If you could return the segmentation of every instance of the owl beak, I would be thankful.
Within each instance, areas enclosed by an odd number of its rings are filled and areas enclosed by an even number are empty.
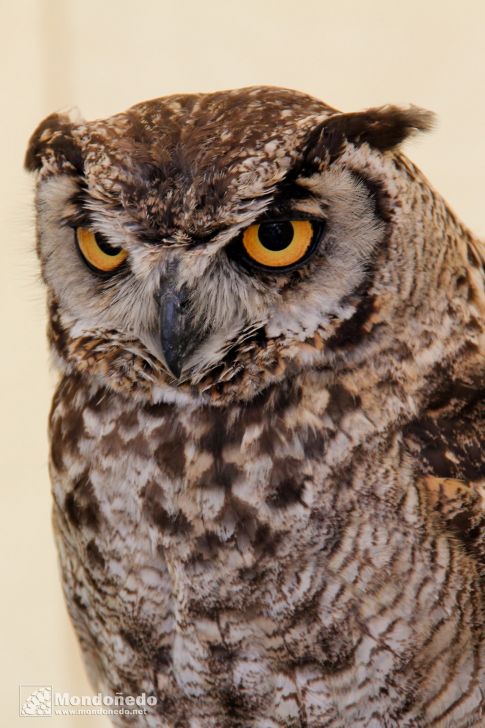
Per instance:
[[[160,294],[160,343],[166,365],[172,375],[178,380],[188,355],[192,353],[196,347],[197,341],[196,333],[191,325],[190,316],[188,310],[188,304],[189,300],[187,287],[185,286],[178,290],[172,285],[168,284],[161,287]]]

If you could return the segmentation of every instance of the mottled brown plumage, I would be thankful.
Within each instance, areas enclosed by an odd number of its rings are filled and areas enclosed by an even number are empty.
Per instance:
[[[106,120],[86,122],[55,114],[43,121],[31,139],[25,165],[37,173],[38,251],[49,300],[49,339],[60,378],[50,418],[54,522],[67,602],[93,684],[101,691],[156,695],[157,705],[145,715],[115,718],[116,725],[206,728],[464,728],[483,725],[485,672],[484,416],[483,246],[461,223],[397,146],[410,132],[430,127],[428,112],[390,107],[345,115],[308,96],[287,90],[260,87],[238,91],[157,99]],[[241,258],[241,233],[256,220],[312,219],[324,230],[312,255],[295,271],[252,270]],[[98,276],[76,250],[74,228],[82,226],[129,255],[116,274]]]

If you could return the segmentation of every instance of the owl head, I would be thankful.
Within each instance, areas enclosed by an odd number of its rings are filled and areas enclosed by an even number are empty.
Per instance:
[[[414,274],[418,242],[424,240],[432,191],[397,147],[412,131],[428,129],[432,117],[427,111],[388,106],[359,113],[342,113],[300,92],[264,87],[208,94],[171,96],[142,103],[108,119],[89,122],[55,113],[41,123],[30,140],[25,167],[37,174],[37,248],[49,301],[49,337],[57,364],[66,371],[103,380],[107,386],[153,401],[200,400],[217,403],[252,398],[271,383],[315,368],[338,367],[352,359],[370,355],[373,342],[385,326],[399,326],[409,307],[401,306],[406,296],[417,295]]]

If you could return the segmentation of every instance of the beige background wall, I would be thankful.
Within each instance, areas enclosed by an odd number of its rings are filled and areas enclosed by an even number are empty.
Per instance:
[[[287,86],[307,91],[346,111],[388,102],[415,103],[438,112],[436,132],[413,142],[408,151],[471,228],[484,235],[485,119],[485,3],[481,0],[408,0],[404,3],[375,0],[143,0],[4,0],[0,1],[0,61],[2,112],[0,195],[2,237],[1,254],[2,373],[1,424],[1,606],[0,726],[24,725],[18,716],[18,684],[52,684],[56,690],[90,694],[62,601],[50,528],[50,499],[46,468],[46,420],[53,383],[44,340],[44,304],[33,252],[31,181],[22,170],[22,159],[27,140],[39,120],[52,111],[77,104],[87,118],[108,115],[143,99],[175,92],[219,89],[260,83]],[[104,719],[70,718],[43,719],[41,725],[105,727]]]

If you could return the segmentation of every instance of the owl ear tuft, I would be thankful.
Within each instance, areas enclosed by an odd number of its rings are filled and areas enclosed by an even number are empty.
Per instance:
[[[29,171],[34,172],[40,170],[49,160],[66,171],[83,174],[83,158],[80,146],[73,135],[74,121],[73,117],[74,114],[60,113],[53,113],[41,122],[30,138],[24,162],[25,168]]]
[[[339,155],[345,140],[356,145],[366,143],[373,148],[381,151],[385,151],[393,149],[403,142],[409,136],[419,131],[426,131],[432,128],[434,120],[434,113],[414,106],[407,109],[389,105],[370,109],[362,112],[337,114],[329,118],[313,131],[308,140],[305,156],[307,162],[316,157],[322,159],[330,157],[331,161]]]

